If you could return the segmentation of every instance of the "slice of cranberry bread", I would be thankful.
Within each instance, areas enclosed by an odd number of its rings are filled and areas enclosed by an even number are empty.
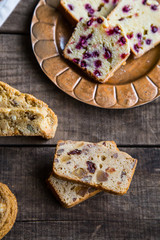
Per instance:
[[[142,56],[145,53],[155,46],[160,42],[160,5],[157,1],[153,0],[136,0],[132,1],[128,0],[121,0],[117,6],[108,17],[107,19],[110,21],[114,22],[119,22],[125,30],[129,41],[132,52],[138,57]]]
[[[114,25],[109,23],[106,19],[102,17],[96,18],[91,18],[87,20],[85,19],[79,22],[73,34],[65,48],[64,53],[64,57],[68,59],[85,71],[89,75],[99,82],[103,83],[107,81],[120,66],[125,63],[130,53],[130,50],[127,38],[126,38],[125,34],[120,25],[116,24]]]
[[[51,174],[47,181],[50,188],[53,193],[56,197],[61,203],[64,207],[69,208],[70,208],[91,197],[95,195],[101,191],[91,187],[85,186],[81,184],[75,183],[68,181],[59,179],[52,174]]]
[[[108,142],[104,145],[97,143],[78,142],[68,141],[60,141],[58,143],[53,166],[53,172],[58,176],[64,179],[66,179],[84,184],[87,184],[98,189],[114,193],[115,194],[122,195],[126,193],[129,187],[137,164],[137,160],[132,158],[131,156],[126,153],[120,151]]]
[[[66,17],[73,23],[75,24],[76,23],[83,18],[86,18],[96,16],[102,16],[106,17],[114,8],[116,5],[118,1],[119,0],[61,0],[60,3],[60,10],[61,8],[62,12],[65,12]]]

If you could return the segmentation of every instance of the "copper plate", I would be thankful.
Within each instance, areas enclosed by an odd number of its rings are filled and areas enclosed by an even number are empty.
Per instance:
[[[160,45],[150,51],[140,58],[136,59],[132,56],[127,60],[127,64],[121,67],[106,84],[102,84],[95,82],[84,74],[77,68],[62,57],[62,52],[67,42],[71,35],[73,30],[67,21],[57,9],[58,3],[60,1],[52,0],[40,0],[34,12],[31,27],[31,37],[33,50],[41,68],[48,77],[52,81],[62,90],[71,96],[85,103],[104,108],[121,109],[131,108],[145,104],[152,101],[160,96]]]

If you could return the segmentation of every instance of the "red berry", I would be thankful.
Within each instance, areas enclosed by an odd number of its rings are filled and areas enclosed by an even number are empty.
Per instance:
[[[121,53],[121,57],[122,59],[126,58],[127,54],[123,53],[122,55]]]
[[[68,5],[69,8],[72,12],[74,9],[73,5],[69,4]]]
[[[123,12],[129,12],[131,10],[131,6],[129,5],[127,5],[122,8]]]
[[[98,68],[102,66],[102,64],[101,60],[96,60],[95,63],[96,68]]]
[[[73,60],[74,63],[78,64],[80,60],[81,59],[75,58]]]
[[[158,27],[157,26],[153,26],[152,24],[151,29],[151,30],[154,34],[155,33],[158,31]]]
[[[98,19],[97,17],[97,21],[100,25],[104,20],[103,19],[99,17]]]
[[[95,70],[94,73],[94,75],[98,77],[102,75],[100,72],[101,71]]]
[[[85,60],[81,61],[81,67],[86,67],[87,65],[85,61],[83,61]]]
[[[105,49],[105,54],[104,55],[105,59],[108,59],[112,57],[112,54],[110,50],[109,49]]]

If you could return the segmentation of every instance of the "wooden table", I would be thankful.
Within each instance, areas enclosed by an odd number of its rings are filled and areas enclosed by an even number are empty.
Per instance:
[[[0,138],[0,181],[8,185],[17,196],[19,209],[17,220],[12,231],[3,239],[10,240],[63,240],[116,240],[160,240],[160,158],[160,99],[142,107],[129,110],[106,110],[97,108],[81,103],[70,97],[57,88],[42,72],[34,56],[32,51],[29,31],[31,19],[34,8],[38,1],[36,0],[20,1],[20,3],[0,30],[0,81],[4,81],[23,92],[27,92],[46,102],[55,112],[59,118],[59,127],[55,138],[49,141],[38,138]],[[63,209],[53,196],[46,186],[45,180],[51,171],[56,142],[60,139],[84,140],[96,142],[102,140],[115,140],[120,148],[139,160],[135,176],[128,193],[124,196],[116,196],[105,193],[102,193],[69,210]]]

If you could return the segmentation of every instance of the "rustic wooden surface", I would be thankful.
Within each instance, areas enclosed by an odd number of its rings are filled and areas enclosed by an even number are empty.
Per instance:
[[[29,0],[27,1],[21,1],[7,21],[0,29],[0,81],[4,81],[23,92],[28,92],[45,101],[55,111],[59,118],[59,127],[55,139],[48,141],[43,140],[39,138],[0,138],[0,181],[8,185],[15,194],[18,200],[19,210],[17,220],[13,229],[4,239],[7,240],[50,240],[54,239],[59,240],[86,240],[90,239],[97,240],[160,240],[160,159],[160,122],[159,118],[160,114],[160,99],[142,107],[129,110],[106,110],[97,108],[81,103],[70,97],[58,89],[41,71],[32,51],[29,32],[32,13],[38,1]],[[136,172],[130,189],[127,195],[121,197],[102,193],[69,210],[63,209],[55,199],[46,186],[45,181],[51,170],[56,141],[60,139],[66,139],[94,141],[107,140],[115,140],[122,150],[127,152],[139,160]]]

